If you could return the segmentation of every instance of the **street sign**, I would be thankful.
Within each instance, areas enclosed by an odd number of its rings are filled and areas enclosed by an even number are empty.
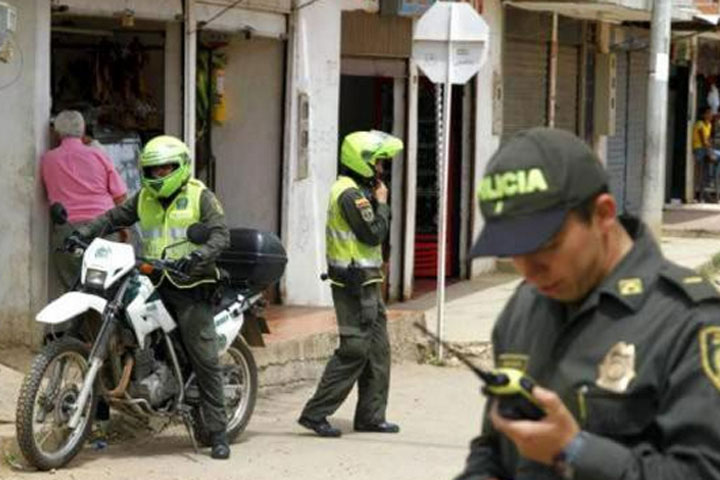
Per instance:
[[[381,3],[381,14],[386,15],[413,16],[418,16],[427,11],[436,0],[383,0]]]
[[[487,58],[489,34],[489,28],[484,20],[470,4],[462,2],[437,2],[421,17],[417,23],[413,39],[413,58],[420,68],[433,83],[443,83],[464,84],[479,70]]]
[[[438,166],[439,188],[438,204],[437,319],[436,335],[442,340],[444,321],[446,241],[447,233],[447,210],[448,166],[451,111],[451,98],[452,84],[464,84],[477,73],[487,58],[488,53],[489,29],[486,23],[471,5],[466,2],[436,2],[418,21],[414,32],[412,58],[431,81],[436,84],[443,83],[443,112],[442,121],[438,123],[437,139],[442,141],[442,149],[438,148]],[[443,358],[442,342],[437,343],[437,357]]]

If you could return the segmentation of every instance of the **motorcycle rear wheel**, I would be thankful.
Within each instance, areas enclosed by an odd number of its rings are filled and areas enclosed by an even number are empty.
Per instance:
[[[257,366],[250,349],[242,339],[238,338],[226,352],[221,355],[220,362],[223,374],[223,382],[225,394],[226,411],[228,423],[227,434],[228,439],[231,443],[245,430],[254,410],[258,389]],[[211,446],[210,433],[206,427],[200,407],[196,406],[193,410],[194,430],[195,439],[201,446]]]
[[[35,358],[30,371],[24,379],[17,402],[16,419],[16,430],[17,440],[21,451],[30,464],[43,471],[62,467],[72,460],[80,451],[89,435],[92,425],[92,420],[97,400],[97,392],[95,386],[91,391],[79,424],[75,429],[69,429],[67,424],[74,411],[76,402],[89,368],[88,360],[89,350],[85,344],[74,338],[63,337],[45,346]]]

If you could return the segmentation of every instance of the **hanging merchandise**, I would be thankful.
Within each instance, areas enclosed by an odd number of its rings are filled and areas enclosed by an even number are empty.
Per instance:
[[[213,70],[213,94],[212,116],[214,123],[221,125],[224,124],[227,118],[226,99],[224,82],[225,78],[225,71],[223,67],[218,67]]]
[[[707,101],[708,105],[711,109],[713,115],[716,115],[720,106],[720,95],[717,86],[713,83],[707,96]]]

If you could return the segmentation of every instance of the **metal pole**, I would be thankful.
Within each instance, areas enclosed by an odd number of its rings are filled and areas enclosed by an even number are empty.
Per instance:
[[[686,129],[686,148],[685,157],[686,161],[685,165],[686,177],[684,196],[686,203],[692,203],[695,193],[695,162],[692,151],[692,136],[695,117],[697,110],[697,86],[696,81],[698,57],[698,50],[699,44],[697,36],[693,36],[689,41],[691,50],[691,62],[690,71],[688,75],[688,105]]]
[[[195,155],[196,119],[196,93],[197,51],[197,26],[195,4],[195,0],[184,0],[185,17],[184,22],[184,134],[183,132],[184,140],[194,159]],[[196,162],[193,160],[192,165],[193,176],[195,175],[196,167]]]
[[[447,224],[447,196],[449,172],[449,156],[451,113],[452,72],[453,58],[452,44],[454,21],[453,23],[454,9],[451,8],[448,20],[448,51],[446,76],[444,88],[443,113],[442,156],[440,164],[440,190],[439,201],[440,205],[438,217],[438,242],[437,289],[437,335],[442,341],[444,328],[445,277],[445,271]],[[442,345],[439,341],[437,355],[439,360],[443,359],[444,354]]]
[[[643,186],[643,198],[641,210],[641,217],[658,239],[661,233],[662,219],[662,211],[665,189],[666,147],[667,111],[671,17],[672,0],[654,0],[651,26],[650,69],[649,73],[646,118],[646,133]]]
[[[548,86],[547,115],[547,126],[552,128],[555,127],[556,111],[557,77],[558,49],[558,14],[554,13],[552,17],[552,29],[550,45],[549,79]]]

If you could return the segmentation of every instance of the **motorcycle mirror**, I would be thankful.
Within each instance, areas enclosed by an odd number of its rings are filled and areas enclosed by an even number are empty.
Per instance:
[[[64,206],[61,203],[57,202],[50,205],[50,216],[53,223],[57,225],[62,225],[67,223],[68,214]]]
[[[187,237],[192,243],[197,245],[206,243],[210,236],[210,229],[204,224],[200,222],[196,222],[190,226],[187,230]]]

